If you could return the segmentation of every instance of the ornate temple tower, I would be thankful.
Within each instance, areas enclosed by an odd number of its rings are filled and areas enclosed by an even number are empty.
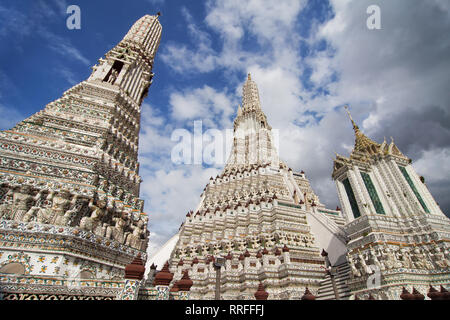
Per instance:
[[[349,113],[355,134],[355,145],[350,157],[336,155],[332,177],[336,183],[339,197],[347,223],[345,228],[350,240],[348,244],[348,260],[353,271],[349,286],[353,293],[364,295],[371,293],[381,299],[398,299],[403,286],[413,286],[424,294],[430,285],[450,285],[449,243],[450,239],[450,221],[443,213],[425,185],[423,178],[418,176],[411,164],[411,160],[400,151],[393,141],[389,144],[384,141],[380,144],[370,139],[361,132]]]
[[[215,178],[211,178],[201,195],[200,203],[195,211],[188,212],[179,233],[151,258],[150,262],[169,260],[170,270],[174,275],[174,283],[187,271],[194,284],[189,291],[193,299],[215,299],[216,273],[213,262],[218,258],[225,258],[225,265],[221,267],[221,298],[226,299],[253,299],[260,283],[263,283],[270,299],[298,299],[304,294],[306,286],[316,295],[324,275],[324,260],[320,253],[322,249],[332,248],[334,263],[346,256],[345,236],[339,225],[345,223],[339,211],[326,209],[312,189],[304,172],[294,172],[279,159],[273,140],[271,128],[261,107],[257,86],[249,74],[243,88],[242,107],[238,107],[237,117],[234,122],[234,141],[229,158],[222,173]]]
[[[273,139],[270,125],[268,123],[265,115],[261,109],[258,89],[256,84],[251,78],[250,73],[243,87],[242,107],[238,106],[237,116],[234,122],[234,138],[231,152],[225,168],[225,172],[247,166],[251,164],[260,165],[266,165],[268,164],[277,166],[279,164],[278,153],[273,144]]]
[[[148,239],[147,223],[149,219],[143,211],[143,200],[139,199],[139,188],[141,180],[139,175],[138,150],[141,104],[147,94],[153,78],[153,63],[160,41],[162,28],[156,16],[146,15],[136,22],[121,41],[102,58],[98,62],[89,78],[66,91],[60,98],[50,103],[42,110],[19,123],[13,129],[0,132],[0,263],[1,285],[7,283],[14,291],[13,283],[19,275],[32,290],[42,290],[31,285],[39,277],[52,277],[62,289],[58,289],[60,293],[67,289],[67,279],[75,278],[103,280],[107,283],[90,290],[104,296],[110,296],[114,293],[112,280],[123,277],[124,267],[139,253],[145,258]]]

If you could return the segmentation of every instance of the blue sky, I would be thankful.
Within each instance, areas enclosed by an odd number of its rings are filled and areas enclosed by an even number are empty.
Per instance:
[[[170,161],[172,131],[178,128],[192,129],[194,121],[202,120],[204,128],[230,129],[242,94],[241,88],[249,71],[259,87],[263,109],[271,126],[280,130],[280,156],[294,170],[304,170],[323,203],[333,208],[338,204],[335,188],[331,178],[333,152],[348,155],[354,143],[353,131],[342,105],[349,104],[354,118],[367,135],[379,142],[392,136],[401,150],[413,160],[415,169],[426,178],[427,185],[444,211],[450,213],[450,201],[447,196],[450,185],[450,125],[448,84],[450,80],[450,4],[447,0],[349,1],[345,0],[313,1],[302,0],[196,1],[153,0],[127,1],[3,0],[0,4],[0,129],[9,129],[17,122],[44,108],[46,104],[60,97],[63,91],[88,78],[91,66],[121,40],[133,23],[143,15],[161,11],[162,39],[154,64],[155,77],[148,96],[142,107],[140,146],[141,175],[143,179],[141,194],[150,217],[151,244],[150,253],[177,231],[187,211],[195,209],[201,192],[210,177],[220,172],[222,166],[176,165]],[[69,30],[66,26],[66,8],[73,3],[81,8],[81,30]],[[375,3],[381,8],[381,30],[368,30],[366,8]]]

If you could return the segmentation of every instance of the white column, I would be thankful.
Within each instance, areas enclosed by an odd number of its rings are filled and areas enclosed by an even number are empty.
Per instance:
[[[354,166],[355,175],[360,187],[364,200],[367,205],[366,207],[369,214],[376,214],[376,210],[372,202],[372,200],[369,194],[366,186],[363,179],[362,178],[361,173],[358,167]]]
[[[342,210],[344,217],[348,223],[354,220],[354,216],[353,216],[351,207],[345,188],[340,180],[335,180],[336,185],[338,193],[338,197],[340,201],[341,207],[342,205]]]
[[[411,209],[407,202],[404,198],[401,184],[399,184],[397,177],[391,172],[391,168],[387,164],[383,158],[380,162],[380,173],[385,176],[385,179],[390,187],[389,191],[392,197],[396,203],[399,211],[401,215],[405,217],[408,216]]]
[[[382,186],[379,182],[378,176],[375,171],[376,167],[372,165],[371,170],[368,174],[374,186],[376,192],[384,210],[385,214],[386,215],[393,216],[390,205],[388,204],[386,195],[385,194],[385,188],[383,183],[383,188]]]
[[[412,180],[423,200],[427,206],[431,214],[436,214],[445,216],[445,215],[439,207],[433,197],[424,183],[422,182],[412,166],[408,164],[405,168]]]
[[[130,95],[130,88],[132,83],[134,79],[134,76],[137,71],[138,67],[136,63],[135,64],[132,69],[130,73],[130,71],[128,72],[129,76],[127,78],[125,83],[124,84],[123,89],[126,93],[128,91]]]
[[[131,92],[130,96],[133,97],[134,100],[137,100],[137,92],[140,88],[140,86],[142,79],[142,74],[143,72],[142,67],[141,65],[138,69],[138,71],[135,77],[135,79]]]
[[[124,279],[124,285],[123,289],[119,294],[118,299],[121,300],[137,300],[141,281],[140,280],[132,279]]]
[[[361,215],[367,215],[370,213],[369,208],[367,208],[362,204],[367,203],[362,192],[360,184],[357,178],[353,169],[349,169],[347,173],[348,179],[352,188],[358,207],[360,211]]]
[[[129,95],[129,96],[133,98],[133,95],[136,84],[140,71],[140,67],[136,62],[136,68],[135,66],[134,70],[131,80],[130,78],[130,83],[128,87]]]
[[[386,214],[388,214],[392,216],[400,217],[401,216],[399,211],[393,200],[391,194],[392,192],[387,186],[379,171],[378,166],[374,165],[373,167],[372,165],[372,170],[374,178],[373,181],[380,186],[379,190],[382,190],[382,195],[379,194],[380,200],[381,201],[386,212]],[[391,197],[387,197],[386,191],[387,193],[388,191],[391,196]]]
[[[402,187],[402,191],[404,191],[407,195],[407,199],[405,199],[405,202],[408,203],[410,210],[409,215],[411,216],[415,215],[420,212],[424,212],[424,210],[420,204],[416,196],[408,183],[402,173],[398,167],[397,163],[393,160],[392,159],[388,162],[391,168],[395,173],[398,178],[398,180],[397,180]]]
[[[288,250],[287,252],[283,252],[282,254],[283,256],[283,260],[285,264],[289,264],[291,262],[290,259],[290,255]]]

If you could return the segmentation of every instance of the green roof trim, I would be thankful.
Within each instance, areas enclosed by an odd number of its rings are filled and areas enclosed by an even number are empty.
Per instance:
[[[301,209],[301,206],[299,205],[292,204],[280,202],[278,200],[278,204],[283,206],[295,208]]]
[[[408,173],[405,167],[398,165],[399,168],[405,178],[412,190],[422,207],[426,213],[430,213],[430,212],[422,198],[415,186]]]
[[[372,202],[375,208],[377,214],[385,214],[385,212],[374,185],[373,184],[369,174],[361,171],[361,175]]]
[[[353,215],[355,219],[361,216],[361,214],[358,207],[356,199],[349,181],[347,177],[346,179],[342,181],[343,184],[347,194],[351,207],[353,214]]]

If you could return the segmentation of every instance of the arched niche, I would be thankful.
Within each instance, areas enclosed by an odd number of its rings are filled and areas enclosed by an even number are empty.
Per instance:
[[[87,270],[82,270],[80,273],[80,279],[94,279],[94,275],[91,271]]]
[[[13,262],[5,265],[0,268],[0,273],[9,274],[13,274],[24,275],[26,272],[25,266],[22,264],[17,262]]]

